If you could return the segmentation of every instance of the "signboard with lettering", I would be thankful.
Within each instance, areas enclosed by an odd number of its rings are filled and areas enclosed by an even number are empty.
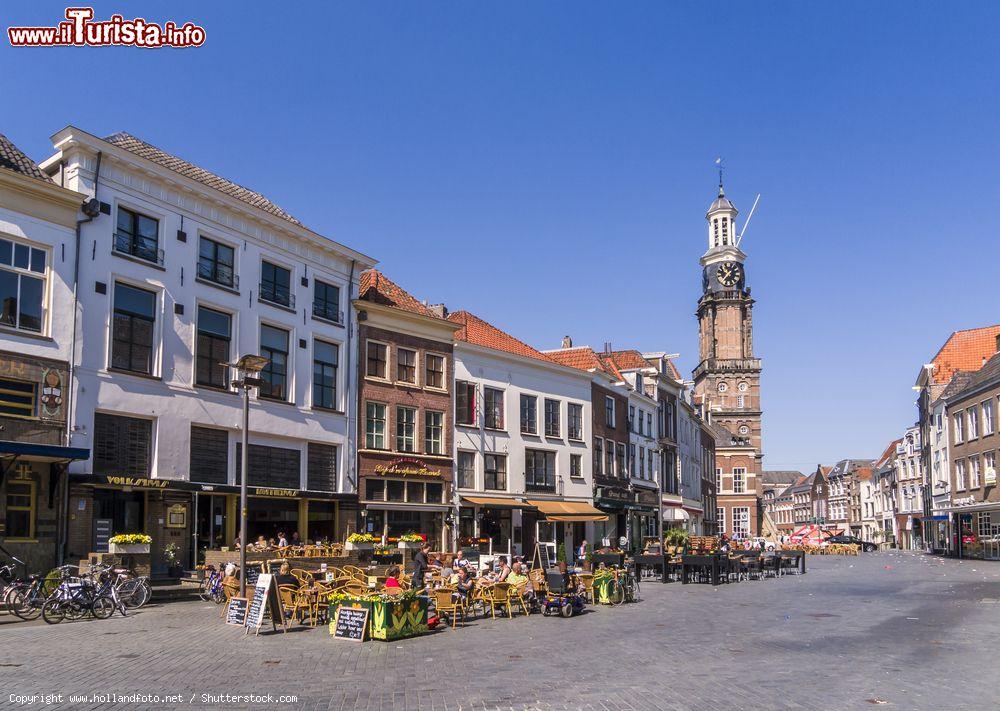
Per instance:
[[[287,625],[277,589],[270,573],[261,573],[258,577],[252,596],[249,601],[246,617],[245,627],[247,635],[252,628],[257,635],[263,623],[265,612],[269,613],[273,630],[280,624],[283,631],[287,632]]]
[[[360,642],[364,641],[369,615],[369,609],[355,608],[340,606],[337,611],[333,631],[333,636]]]
[[[247,586],[256,586],[258,578],[263,571],[263,567],[261,563],[247,563],[246,568],[246,578]]]
[[[374,468],[374,473],[382,475],[401,475],[406,476],[410,475],[419,476],[442,477],[441,471],[431,469],[423,462],[419,460],[411,458],[400,458],[387,463],[377,464]]]
[[[226,619],[226,624],[241,626],[245,626],[248,610],[248,599],[243,597],[233,597],[228,600]]]

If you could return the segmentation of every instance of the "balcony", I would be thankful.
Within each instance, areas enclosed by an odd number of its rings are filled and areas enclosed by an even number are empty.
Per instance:
[[[295,295],[286,287],[277,286],[272,283],[260,282],[259,300],[265,302],[282,307],[290,309],[295,309]]]
[[[115,233],[113,241],[113,251],[118,254],[162,267],[164,262],[164,250],[156,248],[156,244],[124,233]]]
[[[199,262],[197,277],[199,280],[207,282],[230,289],[239,290],[239,277],[233,273],[232,268],[212,262]]]
[[[317,318],[339,324],[343,323],[344,314],[343,311],[325,301],[317,300],[313,300],[312,315]]]
[[[759,372],[761,369],[761,360],[757,358],[739,359],[726,359],[710,358],[701,362],[695,370],[692,376],[696,379],[706,371],[739,373],[742,372]]]

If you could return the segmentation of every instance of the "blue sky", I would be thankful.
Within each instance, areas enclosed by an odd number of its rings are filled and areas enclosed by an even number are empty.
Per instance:
[[[705,248],[704,213],[715,192],[714,157],[725,156],[727,192],[745,217],[757,191],[763,196],[743,245],[754,296],[756,349],[764,361],[764,446],[766,467],[806,469],[844,457],[873,457],[915,417],[911,387],[918,370],[955,329],[998,323],[1000,57],[994,36],[1000,9],[995,3],[533,3],[282,3],[279,13],[250,12],[235,3],[96,3],[98,19],[117,12],[158,21],[196,21],[208,31],[205,47],[190,50],[90,49],[14,49],[0,41],[0,130],[38,159],[48,155],[50,135],[69,122],[101,136],[122,129],[265,194],[316,230],[381,259],[383,270],[419,297],[473,311],[539,348],[556,347],[566,333],[578,343],[679,352],[686,373],[697,363],[695,307],[700,288],[698,258]],[[57,23],[67,3],[4,3],[3,25]]]

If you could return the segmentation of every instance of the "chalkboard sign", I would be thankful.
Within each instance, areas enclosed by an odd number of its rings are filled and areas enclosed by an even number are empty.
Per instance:
[[[94,551],[98,553],[107,553],[109,550],[109,540],[112,534],[111,533],[113,521],[110,519],[95,519],[94,524]]]
[[[536,542],[535,548],[535,552],[532,558],[532,562],[531,567],[540,569],[546,572],[551,566],[551,561],[549,555],[549,551],[548,544]]]
[[[228,602],[226,617],[226,624],[244,626],[247,618],[248,608],[248,599],[241,597],[231,597]]]
[[[276,560],[270,560],[267,564],[268,568],[268,572],[273,576],[279,574],[280,568],[284,561],[280,559]]]
[[[333,636],[360,642],[364,641],[370,609],[353,608],[342,606],[337,610],[333,632]]]
[[[258,578],[263,571],[262,565],[259,563],[247,563],[246,568],[246,582],[247,586],[256,586]]]
[[[271,575],[266,573],[259,573],[253,594],[249,601],[246,619],[246,630],[247,634],[252,628],[257,634],[263,623],[265,612],[269,611],[273,630],[277,629],[277,625],[281,623],[283,631],[287,631],[287,625],[277,589],[273,584],[273,579]]]

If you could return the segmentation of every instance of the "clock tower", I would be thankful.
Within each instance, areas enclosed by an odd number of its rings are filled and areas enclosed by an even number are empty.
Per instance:
[[[753,301],[745,268],[746,255],[741,249],[736,225],[737,209],[726,196],[720,179],[718,195],[706,213],[708,236],[707,250],[700,259],[702,270],[702,292],[696,312],[699,324],[699,363],[693,373],[695,395],[707,420],[713,424],[716,431],[716,467],[719,481],[717,527],[728,535],[759,535],[762,514],[759,502],[762,455],[761,449],[760,360],[754,355],[752,325]]]

